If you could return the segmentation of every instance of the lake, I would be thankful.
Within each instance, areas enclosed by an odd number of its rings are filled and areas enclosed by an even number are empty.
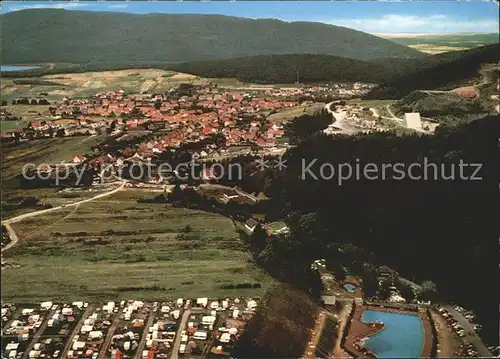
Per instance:
[[[5,65],[1,65],[0,67],[0,71],[3,72],[22,71],[41,68],[38,66],[17,66]]]
[[[421,320],[417,315],[401,314],[370,310],[363,311],[361,321],[365,323],[372,322],[382,322],[386,325],[381,331],[374,335],[369,337],[366,343],[366,347],[373,351],[379,358],[416,358],[420,357],[423,349],[424,341],[424,329]]]

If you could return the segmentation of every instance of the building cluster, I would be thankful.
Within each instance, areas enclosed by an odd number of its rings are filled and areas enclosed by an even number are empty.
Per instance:
[[[159,94],[136,94],[126,95],[123,90],[107,93],[98,93],[88,98],[78,99],[64,98],[62,102],[55,104],[50,108],[52,120],[31,122],[25,127],[2,133],[4,139],[26,139],[83,135],[96,135],[108,129],[108,133],[118,138],[126,138],[126,133],[143,130],[153,134],[150,139],[133,147],[144,159],[189,142],[208,142],[204,152],[223,151],[233,146],[250,145],[269,150],[278,148],[284,144],[283,137],[285,133],[282,124],[269,120],[270,114],[301,105],[310,105],[323,96],[350,97],[361,94],[370,89],[370,85],[356,83],[292,88],[233,90],[207,86],[197,87],[187,94],[174,92]],[[210,146],[210,141],[215,135],[224,141],[224,145]],[[130,147],[123,150],[130,151]]]
[[[215,354],[229,356],[234,345],[243,332],[246,324],[254,315],[258,304],[256,300],[250,298],[245,300],[236,299],[212,300],[208,298],[198,298],[192,303],[188,302],[189,309],[187,321],[181,332],[181,343],[179,349],[179,354],[186,354],[198,356],[209,352]]]
[[[56,358],[60,356],[65,344],[69,339],[70,334],[80,319],[83,308],[85,304],[82,302],[67,303],[61,305],[50,302],[42,302],[39,307],[33,306],[22,308],[17,308],[12,304],[2,304],[2,321],[4,324],[2,332],[2,339],[6,344],[3,355],[11,359],[28,358]]]
[[[119,359],[140,358],[144,359],[190,357],[211,353],[229,356],[236,342],[244,331],[247,323],[253,316],[258,306],[259,299],[217,299],[199,298],[192,300],[179,299],[160,302],[148,303],[136,300],[123,300],[119,302],[108,302],[101,306],[84,302],[62,303],[44,302],[39,305],[21,306],[6,303],[2,303],[2,357],[12,359],[36,359],[40,358],[89,359],[106,358]]]

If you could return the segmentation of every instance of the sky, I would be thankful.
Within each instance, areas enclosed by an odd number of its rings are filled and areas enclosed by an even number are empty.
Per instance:
[[[426,0],[422,1],[387,2],[365,1],[292,1],[199,1],[146,2],[142,1],[130,2],[109,1],[105,2],[71,2],[5,1],[0,4],[2,13],[31,8],[57,8],[71,10],[126,12],[135,14],[160,13],[219,14],[251,18],[273,18],[285,21],[311,21],[348,27],[370,33],[380,34],[401,33],[430,33],[435,34],[446,33],[469,32],[497,33],[499,29],[499,5],[489,0],[435,1]]]

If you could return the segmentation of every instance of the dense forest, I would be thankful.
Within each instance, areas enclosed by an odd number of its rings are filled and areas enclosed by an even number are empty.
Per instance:
[[[226,60],[193,62],[171,65],[169,69],[180,72],[188,73],[209,78],[235,78],[243,82],[263,83],[267,84],[280,83],[295,83],[297,79],[297,72],[299,72],[299,81],[303,83],[332,82],[355,82],[359,81],[377,83],[383,81],[390,72],[385,65],[346,58],[326,55],[298,54],[288,55],[258,56]]]
[[[272,19],[253,19],[216,15],[180,14],[140,14],[52,9],[28,9],[0,15],[3,64],[41,63],[62,62],[69,63],[158,61],[196,61],[222,59],[261,55],[305,53],[325,54],[358,59],[369,59],[385,57],[424,57],[423,53],[392,41],[348,28],[312,22],[288,22]]]
[[[377,262],[394,267],[407,278],[419,282],[430,280],[435,282],[442,300],[458,302],[476,312],[479,320],[484,326],[484,336],[492,342],[498,340],[498,322],[491,314],[497,312],[498,294],[493,283],[497,283],[496,233],[494,204],[498,201],[497,164],[498,152],[496,135],[500,129],[499,116],[491,116],[462,126],[438,131],[435,136],[406,135],[401,137],[388,133],[354,136],[327,136],[320,134],[307,138],[288,153],[288,167],[285,173],[275,178],[267,191],[274,194],[273,199],[292,230],[291,236],[285,239],[265,241],[257,239],[253,246],[254,257],[270,270],[280,271],[290,267],[305,268],[313,258],[324,258],[333,263],[339,262],[339,246],[352,245],[377,258]],[[381,178],[383,172],[375,172],[379,179],[374,179],[374,166],[381,171],[383,164],[397,164],[408,166],[414,163],[423,165],[427,162],[427,179],[400,178],[395,168],[387,171],[385,180]],[[321,167],[323,163],[338,164],[351,163],[354,175],[340,183],[338,173],[331,179],[320,179]],[[472,177],[478,166],[460,166],[461,161],[466,164],[481,164],[481,170]],[[316,159],[317,163],[310,168],[312,175],[303,168]],[[373,168],[363,177],[363,166],[368,165]],[[425,173],[421,170],[411,170],[414,177]],[[356,179],[356,163],[360,165],[360,178]],[[295,273],[291,270],[289,279],[293,282]],[[329,169],[324,170],[325,177],[330,175]],[[300,277],[297,286],[304,287]]]
[[[399,75],[394,78],[389,78],[365,96],[365,99],[399,99],[418,89],[436,89],[440,88],[447,89],[457,86],[464,81],[479,77],[480,65],[487,63],[497,63],[500,59],[500,44],[495,44],[458,52],[451,52],[433,56],[433,60],[426,59],[422,61],[414,60],[395,60],[395,64],[409,66],[401,72],[396,65],[395,70]],[[437,64],[433,62],[437,60]]]
[[[314,327],[316,318],[320,310],[318,303],[308,295],[288,285],[277,285],[266,293],[261,307],[249,324],[241,338],[237,342],[231,356],[238,358],[297,358],[303,355],[310,336],[310,331]]]

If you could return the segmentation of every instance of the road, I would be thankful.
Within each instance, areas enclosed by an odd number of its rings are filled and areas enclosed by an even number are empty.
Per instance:
[[[237,194],[248,198],[255,202],[259,201],[256,197],[237,188],[230,187],[222,185],[216,184],[200,184],[199,187],[202,188],[212,188],[221,189],[234,190]]]
[[[38,211],[28,213],[20,215],[19,216],[4,220],[1,221],[1,224],[5,226],[9,234],[11,241],[8,245],[1,249],[2,253],[15,245],[20,240],[13,229],[10,224],[18,222],[24,219],[33,217],[59,210],[59,209],[68,207],[77,206],[83,203],[91,202],[91,201],[109,196],[120,191],[125,187],[126,181],[122,181],[121,185],[117,188],[107,192],[99,194],[91,198],[71,203],[64,205]]]
[[[2,225],[4,225],[9,235],[10,241],[6,246],[1,249],[1,252],[3,252],[14,246],[18,241],[19,240],[17,235],[13,229],[8,222],[2,222]]]
[[[151,307],[147,322],[145,323],[145,327],[142,334],[140,343],[139,343],[136,354],[135,359],[138,359],[142,358],[142,352],[144,349],[146,342],[146,338],[149,332],[149,328],[153,325],[154,320],[156,316],[156,311],[155,313]]]
[[[94,308],[90,305],[89,305],[84,312],[80,320],[74,329],[69,336],[62,352],[60,358],[67,358],[67,354],[70,349],[71,349],[73,342],[73,340],[74,336],[79,334],[80,330],[84,323],[85,319],[87,319],[90,315],[93,309]]]
[[[399,121],[403,121],[403,119],[399,118],[395,115],[394,114],[391,109],[390,106],[391,105],[387,105],[385,106],[388,112],[392,117],[392,119]]]
[[[181,341],[181,333],[184,329],[186,326],[186,324],[190,315],[190,309],[186,309],[183,314],[175,339],[172,349],[172,354],[170,358],[171,359],[178,359],[179,353],[179,349]]]
[[[120,319],[120,314],[122,313],[116,313],[116,315],[109,328],[106,335],[105,340],[101,347],[99,352],[98,359],[102,359],[109,358],[109,354],[108,349],[110,346],[116,327],[117,326]]]
[[[467,336],[463,338],[469,340],[475,347],[480,357],[493,357],[492,353],[489,350],[486,346],[476,334],[473,327],[469,321],[462,314],[456,310],[449,304],[442,305],[442,307],[448,311],[457,321],[459,325],[463,327],[467,334]],[[473,335],[469,335],[469,332],[475,333]]]
[[[316,346],[318,345],[328,313],[325,311],[321,311],[319,314],[315,324],[315,326],[312,330],[311,338],[306,348],[306,352],[303,356],[304,359],[316,359]]]
[[[361,131],[350,125],[346,122],[344,120],[346,115],[346,111],[340,112],[335,112],[331,110],[331,105],[334,103],[332,102],[325,104],[324,110],[325,108],[329,114],[333,117],[335,121],[333,123],[336,127],[340,129],[342,133],[349,134],[353,134]]]
[[[486,346],[482,341],[475,333],[475,331],[472,325],[468,319],[464,317],[461,313],[454,309],[451,305],[447,304],[440,305],[449,312],[465,330],[468,335],[462,339],[468,339],[472,343],[473,343],[481,357],[492,357],[492,354]],[[419,291],[422,287],[413,282],[404,278],[400,278],[401,282],[405,284],[410,285]],[[469,332],[473,332],[475,335],[469,335]]]
[[[52,310],[49,312],[44,313],[44,319],[42,324],[33,337],[30,343],[27,347],[23,354],[22,359],[27,359],[29,355],[30,351],[32,351],[35,344],[38,343],[42,334],[46,329],[47,328],[49,319],[54,315],[55,311]]]

